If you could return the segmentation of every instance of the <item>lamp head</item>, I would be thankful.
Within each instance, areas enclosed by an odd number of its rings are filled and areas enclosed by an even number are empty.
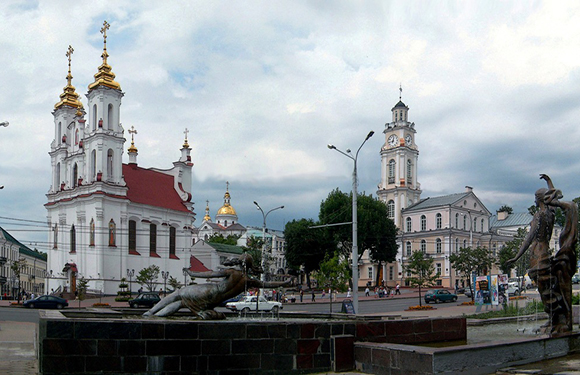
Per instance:
[[[329,144],[326,146],[330,149],[335,149],[337,148],[333,145],[331,144]]]
[[[284,209],[284,206],[279,207],[282,209]]]
[[[8,127],[9,123],[10,122],[6,121],[4,122],[0,122],[0,126],[4,127]]]
[[[367,140],[374,135],[374,131],[370,131],[365,139],[365,141]]]

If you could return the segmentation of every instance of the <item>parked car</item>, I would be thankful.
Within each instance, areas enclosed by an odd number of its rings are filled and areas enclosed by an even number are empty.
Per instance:
[[[575,274],[572,278],[572,282],[573,284],[577,284],[580,283],[580,274]]]
[[[521,291],[519,287],[519,283],[516,281],[512,282],[508,282],[508,296],[519,296],[521,293]]]
[[[144,292],[139,294],[136,298],[128,301],[130,307],[133,308],[140,306],[144,306],[150,308],[160,301],[159,293],[155,292]]]
[[[217,306],[222,307],[226,307],[227,303],[234,302],[238,302],[243,296],[243,294],[240,294],[240,295],[233,297],[224,301]]]
[[[248,312],[256,310],[256,305],[258,305],[258,311],[268,311],[277,312],[283,308],[282,303],[274,301],[269,301],[262,296],[257,297],[255,296],[246,296],[235,302],[230,302],[226,304],[226,308],[235,311]]]
[[[63,309],[68,306],[68,300],[56,296],[48,295],[43,295],[34,299],[28,300],[23,303],[23,306],[29,308],[57,309]]]
[[[469,298],[472,298],[473,293],[473,289],[469,288],[465,288],[464,293],[465,296]]]
[[[443,289],[438,289],[434,290],[431,290],[426,293],[424,298],[426,303],[435,302],[435,303],[442,302],[455,302],[457,299],[457,295],[448,291],[449,290]]]

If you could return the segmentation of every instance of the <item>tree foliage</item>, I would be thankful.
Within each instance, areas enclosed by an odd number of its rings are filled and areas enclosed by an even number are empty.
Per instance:
[[[79,301],[85,300],[89,282],[85,277],[80,277],[77,281],[77,287],[76,285],[77,293],[77,297]]]
[[[427,256],[421,251],[414,251],[410,257],[408,263],[405,264],[404,271],[409,272],[412,276],[406,278],[411,286],[414,287],[419,288],[419,305],[422,306],[422,302],[421,289],[433,286],[440,275],[435,272],[434,262],[432,258]]]
[[[232,245],[237,245],[237,240],[241,237],[238,235],[229,235],[225,238],[224,235],[220,233],[214,233],[213,235],[208,238],[207,242],[210,243],[214,243]]]
[[[154,291],[156,282],[159,276],[160,268],[156,265],[152,265],[139,271],[139,273],[136,278],[136,281],[141,285],[145,285],[149,291]]]
[[[460,272],[463,277],[467,279],[469,288],[472,289],[471,282],[471,276],[474,272],[477,275],[482,275],[487,273],[491,269],[492,265],[496,260],[490,250],[484,247],[471,248],[470,246],[465,248],[460,248],[458,252],[453,254],[449,258],[449,260],[455,270]],[[473,292],[472,294],[472,301],[473,299]]]
[[[509,260],[515,257],[521,245],[527,234],[527,229],[523,228],[519,228],[513,239],[505,243],[503,247],[498,254],[498,263],[500,270],[504,273],[509,275],[513,266],[507,263]],[[516,274],[520,276],[525,274],[529,266],[529,252],[526,252],[515,264]]]
[[[501,212],[507,212],[508,214],[512,214],[513,212],[513,208],[509,206],[504,204],[496,211]]]
[[[382,263],[394,261],[396,256],[398,247],[396,242],[397,228],[392,220],[388,218],[388,210],[385,203],[369,195],[359,194],[357,198],[357,219],[358,261],[363,257],[365,249],[369,251],[369,257],[372,262],[377,263],[380,269]],[[319,218],[321,224],[343,223],[352,221],[352,193],[348,194],[335,188],[321,204]],[[328,232],[346,257],[352,253],[352,225],[328,226]],[[377,286],[379,281],[377,272]]]
[[[348,259],[342,255],[336,250],[332,256],[328,252],[325,256],[324,261],[320,263],[319,270],[313,272],[312,276],[317,282],[319,287],[332,289],[331,291],[337,290],[339,292],[346,292],[348,284],[351,279],[351,271],[349,265]],[[329,293],[330,311],[332,314],[332,292]]]
[[[184,285],[178,281],[175,277],[171,276],[170,276],[168,281],[168,285],[173,289],[171,290],[176,290],[182,287]]]

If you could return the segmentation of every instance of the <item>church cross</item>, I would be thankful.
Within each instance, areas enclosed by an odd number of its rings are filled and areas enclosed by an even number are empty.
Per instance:
[[[104,39],[104,48],[102,56],[103,60],[103,64],[104,62],[106,65],[108,55],[106,47],[106,41],[107,35],[106,33],[109,28],[110,28],[110,24],[105,20],[103,24],[103,26],[100,31],[103,35]]]
[[[400,93],[400,97],[399,97],[401,101],[402,93],[402,86],[400,83],[400,88],[399,89]]]
[[[230,182],[226,181],[226,191],[229,191],[229,183]]]
[[[188,138],[188,135],[189,131],[186,127],[184,131],[185,137],[186,142]]]
[[[132,143],[134,143],[134,134],[137,134],[137,132],[134,127],[135,126],[131,126],[131,129],[127,131],[131,134],[132,138]]]
[[[68,48],[68,49],[65,55],[68,59],[69,72],[70,74],[71,68],[71,57],[74,51],[74,50],[70,44]]]

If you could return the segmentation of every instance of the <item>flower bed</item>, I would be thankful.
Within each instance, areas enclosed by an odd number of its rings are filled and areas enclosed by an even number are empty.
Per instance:
[[[95,303],[91,306],[94,307],[104,307],[108,308],[111,307],[110,304],[106,303]]]
[[[525,296],[511,296],[513,297],[509,297],[510,302],[512,300],[518,300],[527,299],[527,297]]]
[[[471,306],[474,305],[474,301],[470,301],[466,302],[462,302],[461,305]]]
[[[407,311],[428,310],[432,310],[437,309],[430,305],[424,305],[422,306],[410,306],[407,310]]]

